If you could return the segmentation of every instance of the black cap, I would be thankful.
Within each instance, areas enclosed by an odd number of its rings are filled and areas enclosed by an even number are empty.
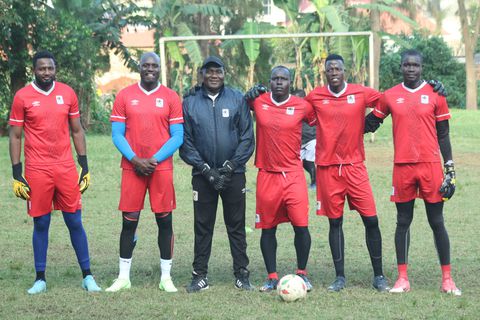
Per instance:
[[[202,69],[206,69],[208,64],[215,64],[222,68],[224,68],[224,64],[222,60],[219,58],[215,56],[210,56],[205,59],[201,68]]]

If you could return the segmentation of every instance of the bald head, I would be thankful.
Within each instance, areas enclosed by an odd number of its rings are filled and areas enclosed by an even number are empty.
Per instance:
[[[147,52],[143,54],[142,55],[140,61],[140,65],[142,65],[146,60],[150,58],[154,60],[157,64],[160,64],[160,59],[158,55],[154,52]]]

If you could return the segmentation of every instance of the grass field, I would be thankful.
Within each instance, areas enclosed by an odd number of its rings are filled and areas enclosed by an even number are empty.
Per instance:
[[[456,194],[445,206],[445,219],[451,242],[453,274],[457,284],[464,292],[460,298],[439,293],[441,275],[432,236],[421,200],[417,201],[414,221],[411,228],[410,270],[411,292],[403,295],[380,294],[371,289],[372,272],[364,239],[364,228],[356,212],[347,212],[344,223],[346,260],[347,289],[337,294],[327,293],[326,288],[335,276],[328,243],[328,219],[314,215],[314,195],[311,191],[310,228],[312,235],[312,248],[309,263],[309,272],[314,288],[305,301],[290,304],[281,302],[276,295],[257,292],[241,292],[234,289],[231,260],[226,232],[220,210],[218,216],[209,271],[210,289],[198,294],[187,294],[183,287],[189,283],[193,256],[193,218],[191,196],[190,168],[175,156],[175,182],[177,198],[177,209],[174,213],[175,249],[173,272],[174,282],[180,290],[177,294],[166,294],[158,289],[159,275],[159,254],[156,242],[156,224],[147,204],[141,218],[138,231],[139,241],[134,253],[131,290],[114,294],[89,294],[81,290],[81,276],[66,228],[60,214],[54,212],[51,225],[47,272],[48,290],[46,294],[30,296],[25,293],[34,280],[33,255],[31,245],[32,221],[27,215],[24,202],[14,197],[11,191],[11,170],[8,152],[8,138],[0,138],[0,176],[0,215],[0,319],[110,319],[168,319],[385,319],[480,319],[479,235],[480,129],[480,112],[453,110],[451,133],[458,184]],[[117,209],[120,177],[119,154],[111,143],[109,136],[96,136],[88,135],[88,153],[93,182],[83,199],[83,220],[89,239],[93,273],[103,289],[110,285],[118,271],[118,247],[121,219]],[[391,137],[391,125],[389,119],[376,135],[375,143],[366,142],[367,163],[378,209],[383,239],[384,270],[391,283],[396,279],[396,266],[394,246],[395,214],[394,204],[389,202],[393,148]],[[285,224],[278,227],[278,270],[281,275],[295,272],[295,258],[291,226]],[[256,230],[247,235],[252,282],[259,287],[266,276],[259,246],[260,231]],[[255,209],[255,169],[250,161],[248,173],[247,224],[253,228]]]

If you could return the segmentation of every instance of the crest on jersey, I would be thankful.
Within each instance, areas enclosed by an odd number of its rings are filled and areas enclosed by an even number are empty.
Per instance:
[[[263,110],[268,110],[269,108],[270,107],[266,104],[263,104],[262,107]]]
[[[348,95],[347,98],[347,103],[350,104],[354,104],[355,102],[355,96],[353,95]]]
[[[424,104],[428,104],[429,102],[429,96],[427,95],[421,95],[421,103]]]
[[[131,101],[131,106],[137,106],[139,104],[139,100],[135,99],[134,99],[132,100]]]
[[[40,101],[33,101],[32,104],[33,107],[39,107],[40,105]]]
[[[57,94],[56,99],[57,104],[61,105],[64,104],[63,96],[59,95],[58,96]]]
[[[286,110],[286,114],[289,115],[293,115],[295,110],[295,108],[293,107],[287,107]]]
[[[405,102],[405,98],[397,98],[396,101],[397,104],[403,104]]]
[[[229,109],[222,109],[222,117],[227,118],[229,117]]]
[[[156,98],[156,107],[163,108],[164,104],[164,102],[162,98]]]

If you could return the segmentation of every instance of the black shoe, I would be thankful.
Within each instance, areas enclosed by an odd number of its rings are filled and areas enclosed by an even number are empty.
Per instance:
[[[390,290],[390,288],[388,285],[387,279],[382,275],[378,276],[375,276],[372,284],[375,289],[380,292],[386,292]]]
[[[238,272],[236,276],[235,285],[236,288],[245,290],[249,291],[254,290],[254,288],[251,284],[249,280],[249,272],[247,269],[241,268]]]
[[[207,277],[202,275],[192,274],[192,279],[191,283],[186,289],[188,293],[200,292],[209,288],[208,281]]]
[[[345,277],[341,276],[337,276],[334,282],[328,287],[328,291],[333,292],[338,292],[345,288],[346,284],[346,280]]]

